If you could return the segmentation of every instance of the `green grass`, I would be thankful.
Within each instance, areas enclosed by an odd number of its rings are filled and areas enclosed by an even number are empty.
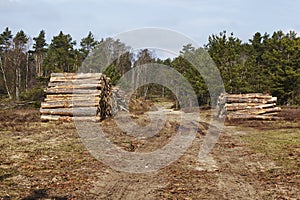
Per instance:
[[[274,160],[277,165],[281,167],[285,170],[292,171],[300,171],[300,128],[294,127],[296,128],[286,128],[279,123],[277,123],[273,128],[261,129],[252,129],[251,133],[242,137],[247,143],[254,151],[258,153],[262,153],[272,160]]]
[[[277,187],[277,185],[281,185],[280,187],[285,189],[276,191],[274,194],[270,194],[273,198],[284,196],[287,200],[286,191],[289,191],[289,195],[294,197],[299,196],[300,186],[300,133],[299,122],[281,122],[279,121],[266,124],[255,128],[251,128],[248,134],[241,136],[242,140],[244,140],[251,150],[257,153],[265,155],[266,159],[273,162],[272,167],[265,171],[264,170],[260,172],[258,178],[268,186],[271,188]]]

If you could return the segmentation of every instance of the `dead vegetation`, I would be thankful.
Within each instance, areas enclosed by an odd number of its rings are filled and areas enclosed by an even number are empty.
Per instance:
[[[39,110],[8,110],[0,112],[0,132],[1,136],[0,145],[0,199],[157,199],[297,199],[300,195],[299,171],[300,155],[300,123],[295,117],[300,116],[298,112],[283,111],[282,114],[293,120],[272,121],[268,122],[249,121],[225,127],[217,144],[207,161],[199,161],[197,156],[201,147],[201,143],[208,127],[206,121],[199,124],[199,132],[193,144],[179,160],[155,173],[143,174],[129,174],[115,171],[92,157],[83,145],[77,133],[73,123],[59,122],[40,123]],[[159,148],[168,142],[178,125],[174,120],[167,123],[162,131],[154,137],[144,140],[139,140],[119,130],[110,118],[102,122],[110,139],[119,146],[128,151],[143,152],[152,151]],[[142,125],[149,123],[148,118],[133,112],[133,118]],[[202,115],[209,117],[208,111],[201,111]]]

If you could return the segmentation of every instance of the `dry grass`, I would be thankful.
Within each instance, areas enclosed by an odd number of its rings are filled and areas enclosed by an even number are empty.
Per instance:
[[[262,173],[259,177],[261,180],[267,183],[267,185],[284,185],[284,186],[288,192],[290,187],[296,187],[300,191],[300,128],[300,122],[296,121],[277,121],[275,122],[270,122],[266,123],[262,126],[256,126],[249,131],[249,134],[242,136],[242,138],[246,143],[254,152],[259,153],[266,155],[268,159],[275,161],[276,166]]]
[[[286,199],[297,196],[297,191],[290,188],[300,188],[300,122],[296,121],[264,122],[250,122],[238,125],[237,129],[246,130],[247,134],[239,135],[223,134],[214,150],[215,159],[219,162],[220,170],[213,172],[204,172],[195,170],[192,166],[197,165],[196,157],[201,144],[195,143],[189,150],[186,155],[170,166],[153,175],[134,176],[113,171],[92,157],[83,145],[77,133],[73,123],[52,122],[46,123],[39,122],[39,110],[11,110],[9,111],[0,111],[0,199],[95,199],[100,193],[104,196],[121,194],[125,195],[131,192],[135,192],[143,195],[147,193],[150,183],[154,184],[152,194],[160,199],[185,199],[189,196],[193,199],[223,199],[242,199],[248,196],[247,190],[252,188],[256,193],[268,191],[268,195],[274,191],[274,195],[267,199],[275,199],[272,197],[283,197],[279,199]],[[103,122],[112,134],[110,136],[114,142],[128,151],[151,151],[158,148],[167,141],[176,127],[176,123],[171,124],[157,137],[152,138],[142,144],[117,130],[110,120]],[[264,171],[255,168],[251,171],[246,168],[249,164],[256,166],[257,160],[266,157],[275,162],[274,167]],[[226,187],[220,189],[217,183],[221,177]],[[97,182],[101,185],[95,189],[96,195],[91,191],[93,184]],[[138,118],[137,121],[147,125],[147,120]],[[161,183],[157,182],[159,176],[164,184],[158,187]],[[247,145],[238,143],[240,137]],[[277,191],[279,184],[285,191]],[[253,187],[247,186],[248,182],[253,182]],[[126,190],[131,186],[133,190]],[[130,149],[133,145],[134,149]]]
[[[63,123],[59,122],[49,123],[43,123],[39,122],[38,111],[22,111],[14,112],[10,111],[2,113],[2,120],[0,124],[0,132],[1,136],[0,145],[1,150],[0,155],[0,199],[38,199],[42,198],[55,199],[71,199],[75,197],[78,199],[86,198],[85,192],[88,187],[88,182],[94,179],[92,174],[101,168],[101,164],[92,158],[83,146],[74,126],[72,123]]]

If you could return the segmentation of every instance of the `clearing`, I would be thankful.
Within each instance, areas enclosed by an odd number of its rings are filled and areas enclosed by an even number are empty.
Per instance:
[[[227,123],[218,141],[213,150],[206,159],[199,162],[198,155],[201,144],[208,127],[207,120],[210,114],[207,110],[200,111],[203,120],[199,125],[199,130],[193,143],[183,156],[172,164],[156,172],[143,174],[135,174],[116,171],[92,157],[83,145],[74,125],[72,122],[40,122],[39,110],[10,110],[0,111],[0,149],[0,200],[17,199],[31,200],[36,199],[157,199],[296,199],[300,199],[300,109],[287,109],[280,114],[287,120],[261,122],[255,121]],[[108,136],[113,142],[125,150],[138,152],[151,151],[160,148],[168,142],[177,128],[176,113],[171,112],[169,120],[161,132],[157,135],[148,139],[136,139],[119,130],[112,119],[108,119],[102,122]],[[134,119],[140,124],[147,124],[149,118],[145,115],[134,115]]]

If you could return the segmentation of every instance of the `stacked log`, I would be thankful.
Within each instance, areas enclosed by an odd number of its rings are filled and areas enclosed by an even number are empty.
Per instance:
[[[100,73],[52,73],[48,87],[46,90],[46,98],[41,104],[41,110],[40,108],[41,118],[43,121],[54,120],[71,121],[75,119],[78,120],[86,120],[99,121],[111,115],[110,97],[112,88],[111,89],[110,79],[104,75]]]
[[[225,118],[228,120],[274,120],[279,119],[278,112],[280,112],[281,108],[276,106],[277,98],[267,94],[255,93],[249,94],[220,94],[218,101],[218,105],[219,113],[218,111],[219,118]]]
[[[100,90],[99,100],[99,104],[97,106],[97,116],[99,116],[101,121],[107,117],[112,116],[112,105],[111,101],[112,91],[112,86],[110,82],[110,78],[109,78],[104,75],[102,75],[100,79],[99,85],[98,89]]]

